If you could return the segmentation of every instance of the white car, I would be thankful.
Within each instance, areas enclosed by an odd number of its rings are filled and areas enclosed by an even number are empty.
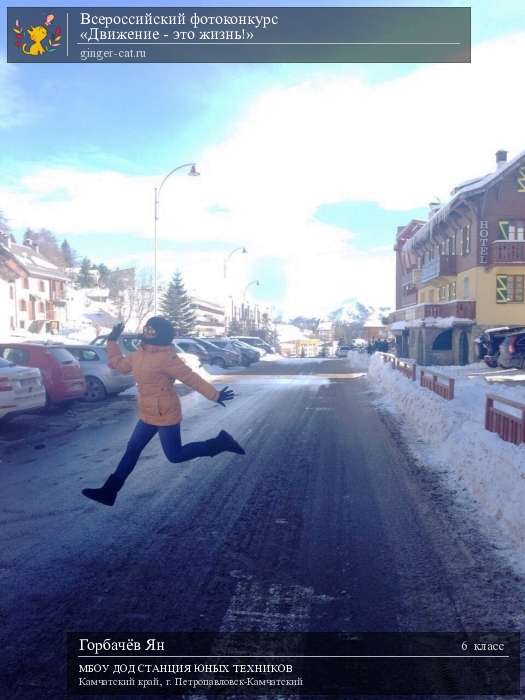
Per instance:
[[[46,394],[39,369],[17,365],[0,357],[0,421],[10,417],[14,415],[31,411],[46,406]]]

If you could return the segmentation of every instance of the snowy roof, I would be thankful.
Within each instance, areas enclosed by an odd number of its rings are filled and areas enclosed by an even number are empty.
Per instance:
[[[26,271],[29,275],[49,278],[67,281],[68,279],[67,275],[59,268],[34,249],[28,246],[20,245],[15,243],[11,243],[7,250]]]
[[[405,250],[410,250],[427,240],[431,239],[435,227],[447,219],[448,216],[458,202],[468,196],[478,194],[491,187],[506,176],[525,158],[525,150],[497,170],[481,178],[470,180],[460,186],[455,188],[453,197],[434,214],[417,232],[413,237],[409,239],[405,245]]]

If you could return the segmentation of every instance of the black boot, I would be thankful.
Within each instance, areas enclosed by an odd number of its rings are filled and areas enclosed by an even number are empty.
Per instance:
[[[222,452],[227,451],[242,455],[246,455],[245,451],[229,433],[223,430],[221,430],[217,437],[209,441],[211,453],[210,456],[214,456]]]
[[[87,488],[82,490],[82,494],[88,498],[108,506],[113,506],[115,502],[117,494],[123,484],[123,480],[112,473],[101,488],[93,489]]]

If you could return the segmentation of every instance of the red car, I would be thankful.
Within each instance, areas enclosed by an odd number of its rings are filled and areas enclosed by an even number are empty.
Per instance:
[[[86,386],[79,362],[63,346],[50,344],[28,342],[24,343],[0,343],[0,357],[19,365],[40,369],[46,392],[47,403],[59,403],[83,397],[86,391]]]

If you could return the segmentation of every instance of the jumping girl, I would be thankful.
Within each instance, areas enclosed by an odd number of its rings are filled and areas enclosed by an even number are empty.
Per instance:
[[[183,462],[202,456],[214,456],[225,451],[244,455],[245,451],[230,434],[222,429],[214,439],[182,445],[180,426],[182,417],[180,400],[175,390],[174,381],[178,379],[210,400],[226,406],[225,402],[234,399],[234,392],[226,387],[220,391],[191,370],[178,356],[173,345],[174,331],[172,324],[165,318],[158,316],[149,319],[143,330],[140,348],[124,358],[117,342],[124,329],[124,324],[115,325],[108,337],[107,347],[110,367],[124,373],[132,372],[138,388],[138,404],[139,420],[131,436],[124,454],[115,472],[111,474],[102,487],[95,489],[83,489],[83,495],[104,505],[113,506],[118,492],[135,466],[142,451],[157,432],[165,455],[171,463]]]

